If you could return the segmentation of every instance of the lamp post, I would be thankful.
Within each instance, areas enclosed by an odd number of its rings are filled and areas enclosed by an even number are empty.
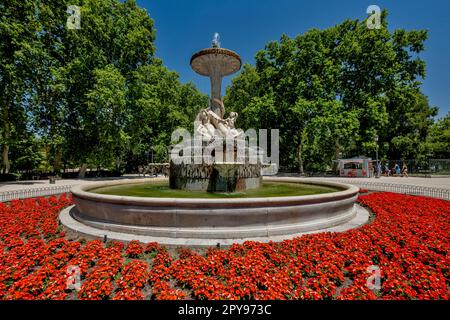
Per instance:
[[[378,157],[378,150],[379,146],[378,144],[379,140],[379,136],[377,135],[375,135],[376,149],[376,178],[380,178],[380,169]]]

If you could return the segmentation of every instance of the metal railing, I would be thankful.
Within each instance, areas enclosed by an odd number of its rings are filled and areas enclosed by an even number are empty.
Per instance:
[[[70,192],[73,186],[67,185],[62,186],[58,186],[50,187],[37,188],[23,189],[1,192],[0,193],[0,202],[5,202],[10,201],[16,199],[21,199],[38,197],[56,195]]]
[[[347,184],[351,184],[361,188],[367,189],[373,191],[381,191],[399,193],[413,195],[418,195],[447,200],[450,200],[450,189],[410,185],[401,184],[397,184],[377,182],[369,182],[353,180],[348,180],[343,179],[335,181]]]

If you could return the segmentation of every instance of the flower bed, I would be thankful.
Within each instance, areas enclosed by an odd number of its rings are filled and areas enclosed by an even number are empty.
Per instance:
[[[428,198],[389,193],[374,193],[360,196],[360,203],[371,208],[376,216],[375,221],[358,229],[340,233],[325,233],[305,236],[280,243],[265,243],[248,242],[225,249],[210,248],[202,254],[189,249],[169,250],[155,243],[144,245],[134,241],[126,245],[113,241],[106,245],[99,241],[68,241],[56,218],[62,209],[73,202],[67,196],[12,201],[9,205],[0,204],[0,299],[375,299],[449,299],[450,269],[450,202]],[[367,279],[372,279],[370,270],[379,270],[381,288],[370,290]],[[80,288],[69,286],[78,282]]]

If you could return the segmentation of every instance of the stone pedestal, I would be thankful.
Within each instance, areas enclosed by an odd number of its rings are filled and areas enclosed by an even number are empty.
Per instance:
[[[260,187],[262,182],[261,170],[262,166],[258,164],[232,163],[196,164],[177,164],[171,163],[170,168],[170,177],[169,182],[170,188],[190,191],[225,192],[239,192],[251,189],[256,189]]]

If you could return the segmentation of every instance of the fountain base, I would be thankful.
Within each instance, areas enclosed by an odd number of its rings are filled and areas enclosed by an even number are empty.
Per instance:
[[[89,191],[98,188],[148,182],[148,180],[112,181],[95,184],[77,186],[72,190],[76,207],[64,211],[61,215],[60,220],[66,227],[79,233],[102,237],[105,233],[110,238],[128,241],[133,239],[145,242],[157,241],[164,244],[183,245],[213,245],[218,242],[229,244],[253,239],[260,241],[281,241],[304,233],[329,231],[338,232],[358,227],[367,222],[368,213],[355,204],[359,191],[358,187],[330,182],[319,182],[296,178],[264,178],[265,182],[286,183],[297,183],[339,188],[337,192],[304,196],[222,199],[146,198],[98,194]]]
[[[175,164],[171,163],[170,168],[170,177],[169,182],[170,188],[175,189],[193,191],[218,192],[239,192],[251,189],[255,189],[260,188],[262,181],[261,169],[264,167],[260,164],[230,163],[222,162],[223,163],[205,164]]]

